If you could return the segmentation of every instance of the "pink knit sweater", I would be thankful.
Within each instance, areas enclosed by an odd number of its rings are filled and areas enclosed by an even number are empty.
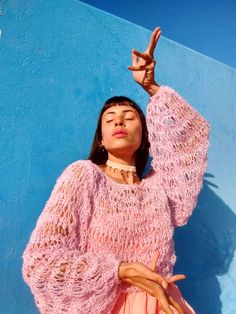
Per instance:
[[[86,313],[95,314],[110,314],[120,292],[130,292],[141,291],[136,287],[121,281],[118,276],[118,268],[121,261],[130,262],[138,261],[148,265],[157,250],[160,254],[157,266],[158,272],[167,277],[171,275],[176,258],[172,239],[174,227],[185,225],[196,204],[207,162],[207,155],[209,126],[205,119],[184,100],[176,91],[166,86],[161,86],[157,93],[151,97],[147,109],[147,120],[151,149],[153,169],[143,178],[140,184],[121,184],[108,177],[100,168],[89,160],[78,160],[67,166],[58,179],[33,231],[23,255],[23,278],[30,287],[38,307],[41,313],[70,314]]]

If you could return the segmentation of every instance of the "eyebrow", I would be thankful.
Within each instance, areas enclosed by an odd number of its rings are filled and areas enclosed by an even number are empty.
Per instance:
[[[121,113],[125,113],[130,112],[134,113],[136,112],[130,109],[126,109],[121,111],[123,112]],[[104,115],[113,114],[117,113],[113,111],[109,111],[109,112]]]

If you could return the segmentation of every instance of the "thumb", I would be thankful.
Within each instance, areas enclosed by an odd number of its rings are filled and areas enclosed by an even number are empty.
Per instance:
[[[149,268],[154,271],[156,271],[156,267],[157,261],[160,255],[159,252],[156,252],[156,255],[155,253],[150,263],[149,264]]]

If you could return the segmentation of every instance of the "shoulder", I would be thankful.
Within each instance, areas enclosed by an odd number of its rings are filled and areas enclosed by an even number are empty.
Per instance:
[[[68,165],[63,171],[61,175],[65,177],[65,176],[77,178],[77,180],[89,183],[89,184],[94,185],[95,181],[100,181],[101,177],[102,170],[99,166],[95,164],[90,160],[76,160]]]
[[[89,160],[77,160],[73,162],[69,164],[68,164],[64,170],[64,172],[80,173],[82,174],[87,172],[91,170],[91,161]]]
[[[66,181],[85,184],[91,180],[92,174],[92,168],[91,161],[89,160],[77,160],[67,165],[61,173],[58,178],[57,181]]]

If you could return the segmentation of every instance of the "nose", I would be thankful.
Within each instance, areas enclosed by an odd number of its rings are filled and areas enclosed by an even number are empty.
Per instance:
[[[117,117],[115,121],[115,126],[125,126],[125,124],[123,118],[119,117]]]

